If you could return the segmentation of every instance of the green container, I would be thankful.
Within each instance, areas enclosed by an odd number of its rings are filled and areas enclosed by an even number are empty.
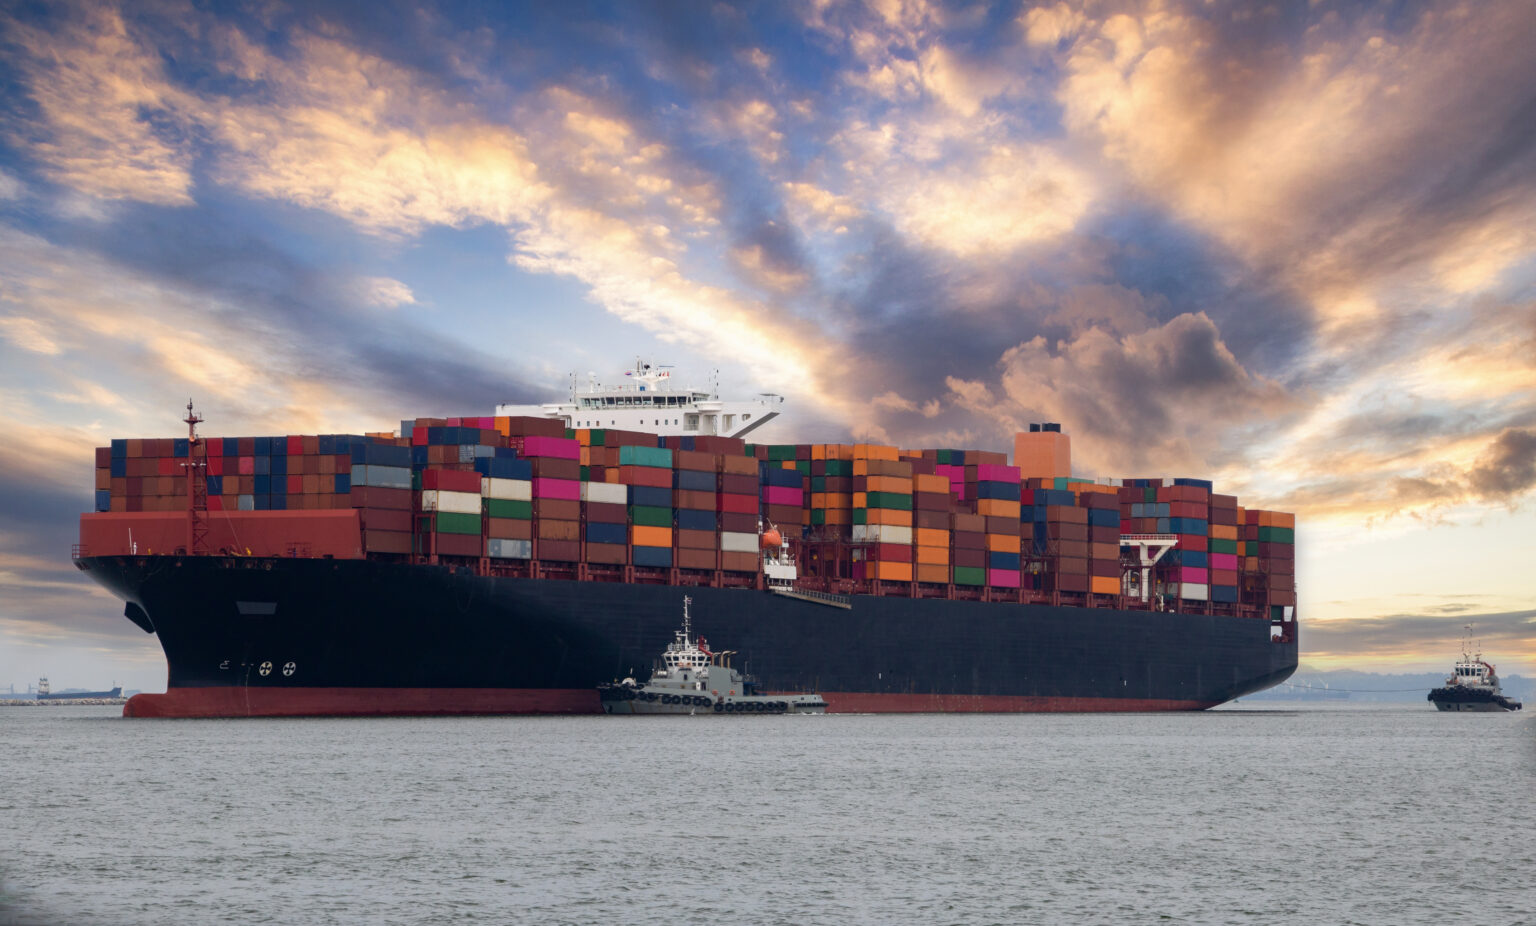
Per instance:
[[[479,535],[482,531],[482,520],[480,516],[471,514],[447,512],[439,512],[436,516],[436,532],[441,533],[472,535]]]
[[[980,567],[964,567],[956,566],[953,570],[953,582],[958,585],[981,586],[985,584],[985,569]]]
[[[1279,621],[1283,620],[1285,606],[1277,605],[1272,605],[1270,608],[1270,615],[1272,620]]]
[[[820,526],[825,524],[825,509],[811,509],[810,516],[810,521],[813,526]]]
[[[951,464],[952,456],[952,451],[948,449],[940,449],[936,451],[936,463],[946,465]]]
[[[418,492],[422,491],[422,469],[413,469],[411,480],[412,492]]]
[[[1293,528],[1265,527],[1261,526],[1258,531],[1260,542],[1294,544],[1294,532]]]
[[[852,461],[848,460],[827,460],[825,463],[825,472],[827,476],[852,476]]]
[[[1156,503],[1156,487],[1144,487],[1144,502],[1149,503]]]
[[[1210,553],[1227,554],[1237,554],[1237,541],[1225,539],[1210,539],[1208,542]]]
[[[797,445],[768,445],[768,460],[773,461],[795,460],[797,452]]]
[[[815,492],[825,492],[826,476],[812,476],[811,479],[810,491]]]
[[[672,465],[672,453],[671,449],[643,446],[627,445],[620,448],[619,465],[628,465],[670,469]]]
[[[565,439],[575,439],[576,435],[575,429],[567,428],[565,431]]]
[[[579,474],[579,479],[583,482],[590,481],[590,466],[584,465],[580,467]]]
[[[1258,541],[1244,541],[1245,552],[1244,553],[1245,556],[1257,556],[1258,552]]]
[[[640,506],[636,505],[628,507],[631,521],[634,525],[660,527],[672,527],[674,518],[672,508],[649,506]]]
[[[888,492],[866,492],[867,508],[873,508],[912,511],[912,496],[908,494],[900,494]]]
[[[604,446],[606,429],[591,429],[589,432],[589,446]]]
[[[811,472],[811,460],[796,460],[796,468],[803,476],[809,476]]]
[[[852,511],[852,523],[856,525],[867,525],[867,509],[861,508],[854,508]]]
[[[532,501],[497,499],[485,499],[485,514],[490,517],[528,520],[532,519]]]

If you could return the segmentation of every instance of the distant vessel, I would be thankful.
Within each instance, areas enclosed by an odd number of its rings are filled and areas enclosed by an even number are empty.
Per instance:
[[[498,405],[496,416],[524,416],[562,420],[569,429],[615,429],[646,432],[666,436],[701,436],[742,437],[779,415],[784,399],[779,395],[765,392],[751,399],[732,401],[722,400],[714,383],[709,389],[672,388],[672,366],[637,360],[635,366],[624,373],[626,380],[622,384],[605,386],[597,381],[595,374],[589,373],[586,389],[578,389],[573,375],[569,398],[565,401],[531,405]]]
[[[116,699],[121,698],[122,690],[121,686],[116,686],[108,690],[100,691],[88,691],[71,689],[57,692],[51,691],[49,680],[45,676],[39,680],[36,698],[41,701],[54,700]]]
[[[667,646],[658,665],[647,682],[638,685],[633,678],[598,687],[604,713],[612,714],[666,714],[825,713],[827,702],[817,694],[769,695],[758,693],[754,680],[728,665],[733,651],[711,652],[704,637],[692,637],[689,609],[692,599],[684,596],[683,628],[675,632],[675,640]]]
[[[1427,698],[1441,711],[1507,712],[1522,710],[1522,703],[1503,696],[1495,667],[1484,660],[1480,651],[1470,655],[1472,651],[1481,649],[1472,642],[1472,625],[1466,625],[1467,637],[1463,645],[1463,654],[1443,687],[1432,689]]]

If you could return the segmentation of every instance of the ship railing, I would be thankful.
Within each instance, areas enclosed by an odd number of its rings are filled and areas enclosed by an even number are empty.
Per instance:
[[[850,597],[809,589],[774,585],[769,588],[772,593],[784,596],[845,609],[852,609]]]
[[[71,560],[77,562],[84,558],[88,558],[90,554],[88,546],[81,543],[75,543],[71,545]]]

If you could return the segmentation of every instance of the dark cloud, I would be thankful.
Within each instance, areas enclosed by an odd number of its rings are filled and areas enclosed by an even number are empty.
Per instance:
[[[1505,430],[1492,443],[1468,474],[1468,481],[1472,490],[1482,497],[1495,500],[1506,499],[1524,492],[1536,484],[1536,431],[1511,428]]]
[[[1349,655],[1385,657],[1407,653],[1426,654],[1441,652],[1449,659],[1459,654],[1467,623],[1474,624],[1476,636],[1487,654],[1505,653],[1505,659],[1530,659],[1536,656],[1530,649],[1536,637],[1536,610],[1492,613],[1460,613],[1453,616],[1433,616],[1421,614],[1406,614],[1304,622],[1302,628],[1303,657]]]

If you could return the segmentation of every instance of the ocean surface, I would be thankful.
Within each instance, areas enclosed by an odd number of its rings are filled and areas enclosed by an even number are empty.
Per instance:
[[[144,924],[731,923],[1060,923],[1536,924],[1536,714],[1442,714],[1424,706],[1259,702],[1188,714],[630,718],[485,718],[178,721],[121,719],[118,708],[6,708],[0,719],[0,924]]]

